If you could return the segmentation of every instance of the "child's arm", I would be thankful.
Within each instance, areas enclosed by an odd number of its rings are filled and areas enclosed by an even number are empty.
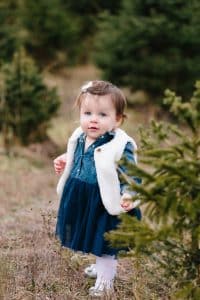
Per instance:
[[[54,169],[56,174],[59,175],[61,174],[65,167],[66,163],[66,159],[67,153],[65,153],[55,158],[53,162],[54,164]]]
[[[130,192],[128,183],[124,180],[121,180],[120,185],[121,195],[122,193],[121,202],[121,206],[127,211],[129,211],[136,207],[140,204],[140,200],[138,200],[132,201],[132,195],[133,197],[136,193],[133,191],[131,191]],[[126,158],[129,163],[136,164],[136,155],[134,152],[134,148],[133,146],[129,141],[126,146],[123,154],[123,158]],[[134,181],[139,184],[141,183],[141,179],[133,176],[131,177],[127,175],[127,167],[121,164],[119,164],[118,168],[119,176],[123,178],[127,178],[131,180],[132,181]]]

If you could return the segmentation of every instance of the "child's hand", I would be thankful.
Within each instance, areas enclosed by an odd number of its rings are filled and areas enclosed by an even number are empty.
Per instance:
[[[140,200],[133,201],[131,200],[132,198],[130,194],[126,193],[124,193],[121,198],[121,206],[125,211],[129,211],[134,208],[140,204]]]
[[[63,154],[59,156],[53,161],[54,165],[55,172],[57,175],[61,174],[65,167],[66,163],[66,153]]]

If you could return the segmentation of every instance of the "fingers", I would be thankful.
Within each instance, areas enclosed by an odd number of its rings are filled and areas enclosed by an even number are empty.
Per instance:
[[[127,200],[123,200],[121,204],[121,207],[125,209],[124,210],[128,211],[140,205],[141,201],[140,200],[136,200],[132,202],[133,201]]]
[[[64,170],[66,163],[66,154],[63,154],[59,156],[53,161],[55,173],[58,175],[60,175],[63,170]]]
[[[124,193],[121,198],[121,207],[125,209],[125,210],[129,210],[132,208],[130,208],[132,203],[131,199],[131,195],[127,193]]]
[[[128,211],[132,209],[133,207],[133,202],[129,201],[123,201],[121,204],[122,208],[124,208],[124,210]]]
[[[65,166],[65,163],[59,162],[55,162],[54,165],[54,169],[57,175],[58,174],[59,175],[63,170]]]
[[[126,210],[128,210],[131,205],[132,202],[129,200],[122,200],[121,204],[121,208],[122,207]]]
[[[125,211],[129,211],[136,207],[140,205],[141,201],[141,200],[138,199],[134,201],[132,201],[132,196],[128,193],[124,193],[121,198],[121,206]]]
[[[54,169],[56,174],[59,175],[60,175],[63,169],[63,168],[59,166],[54,164]]]

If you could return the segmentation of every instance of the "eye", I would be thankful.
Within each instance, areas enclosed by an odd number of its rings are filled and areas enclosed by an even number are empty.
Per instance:
[[[99,115],[103,117],[106,117],[108,115],[106,113],[100,112]]]
[[[84,114],[89,116],[90,114],[91,116],[91,112],[89,111],[85,111]]]

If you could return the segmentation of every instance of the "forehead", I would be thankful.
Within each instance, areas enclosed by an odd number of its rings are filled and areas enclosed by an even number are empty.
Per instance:
[[[102,109],[107,109],[112,110],[110,109],[115,109],[115,108],[111,95],[107,94],[108,95],[95,95],[88,93],[87,93],[85,97],[82,101],[81,104],[81,108],[85,108],[85,107],[89,108],[96,107]]]

